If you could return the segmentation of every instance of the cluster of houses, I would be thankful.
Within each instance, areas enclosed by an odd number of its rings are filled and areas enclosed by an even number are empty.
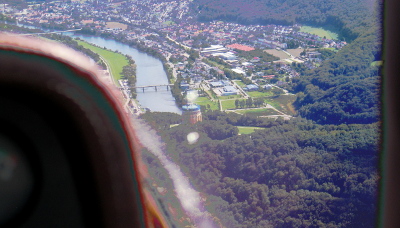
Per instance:
[[[46,24],[56,24],[63,25],[67,28],[76,28],[89,27],[102,32],[107,32],[122,35],[128,40],[133,40],[155,50],[167,59],[179,59],[178,63],[174,62],[174,75],[179,74],[184,78],[191,78],[185,81],[180,87],[187,89],[195,87],[203,80],[216,77],[210,73],[211,69],[219,74],[223,74],[220,69],[206,64],[200,61],[196,61],[187,68],[189,55],[180,44],[199,50],[201,57],[213,56],[218,57],[226,61],[234,72],[245,75],[248,71],[253,72],[261,60],[256,56],[250,60],[244,61],[238,58],[236,50],[249,51],[259,48],[263,49],[267,48],[286,49],[288,40],[294,40],[307,47],[309,42],[321,46],[341,48],[347,43],[320,38],[315,35],[299,32],[299,26],[261,25],[242,25],[218,21],[204,23],[196,21],[189,13],[189,0],[162,2],[157,0],[112,2],[104,1],[89,0],[87,1],[75,1],[71,2],[59,1],[31,5],[26,9],[19,11],[7,6],[3,6],[3,11],[11,13],[18,21],[35,25]],[[225,96],[238,94],[237,89],[231,85],[218,86],[209,84],[215,89],[216,93]],[[316,62],[320,61],[320,52],[307,52],[305,64],[309,64],[309,68],[313,67],[312,61]],[[291,77],[296,77],[300,75],[287,64],[280,64],[280,70]],[[243,89],[250,91],[259,89],[250,85]],[[258,75],[271,80],[276,75]],[[110,27],[110,22],[115,22],[114,27]]]

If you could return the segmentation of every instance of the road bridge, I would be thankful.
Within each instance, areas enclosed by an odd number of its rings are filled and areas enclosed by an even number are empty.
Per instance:
[[[141,88],[143,92],[145,92],[145,88],[154,88],[156,92],[157,90],[158,92],[158,88],[161,87],[166,87],[169,92],[169,89],[175,84],[161,84],[157,85],[153,85],[139,86],[129,87],[132,88],[137,88],[137,89]]]

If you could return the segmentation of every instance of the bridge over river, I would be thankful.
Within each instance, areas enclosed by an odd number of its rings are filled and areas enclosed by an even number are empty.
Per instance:
[[[158,85],[152,85],[140,86],[136,86],[132,87],[126,86],[125,88],[123,87],[117,87],[122,90],[123,89],[136,89],[134,88],[138,89],[142,89],[143,92],[145,92],[145,88],[154,88],[155,91],[158,91],[158,88],[162,87],[166,87],[168,92],[170,88],[171,87],[175,84],[160,84]]]
[[[162,87],[166,87],[169,92],[170,87],[171,87],[175,84],[161,84],[159,85],[153,85],[139,86],[131,87],[133,88],[137,88],[137,89],[141,88],[143,92],[145,92],[145,88],[154,88],[156,92],[157,91],[159,90],[156,88]]]

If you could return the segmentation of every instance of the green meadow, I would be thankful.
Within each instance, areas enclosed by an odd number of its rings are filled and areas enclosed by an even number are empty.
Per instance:
[[[265,129],[260,127],[255,127],[241,126],[237,126],[238,130],[239,130],[239,134],[250,134],[254,132],[255,130],[260,129]]]
[[[300,28],[300,32],[304,32],[320,36],[321,38],[326,37],[328,39],[332,39],[337,40],[338,38],[338,34],[335,33],[324,29],[320,27],[320,28],[308,26],[303,26]]]
[[[100,55],[108,64],[110,68],[111,74],[115,82],[121,79],[123,67],[129,64],[128,60],[124,55],[95,46],[80,40],[77,40],[78,43],[84,47],[91,50],[96,53]]]

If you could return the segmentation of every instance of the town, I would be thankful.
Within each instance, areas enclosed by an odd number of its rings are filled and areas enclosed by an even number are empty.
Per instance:
[[[276,25],[244,25],[219,21],[203,22],[196,20],[195,12],[190,8],[190,0],[165,2],[156,0],[111,2],[107,1],[59,1],[32,4],[21,10],[4,4],[0,8],[3,14],[21,24],[56,30],[80,29],[81,32],[132,41],[164,60],[171,83],[178,82],[181,95],[190,90],[198,90],[199,97],[195,102],[204,108],[225,111],[233,111],[241,114],[250,113],[261,116],[290,118],[295,113],[291,105],[296,95],[288,93],[285,87],[294,77],[300,77],[304,70],[314,68],[327,58],[323,51],[334,52],[346,45],[345,41],[324,37],[301,31],[301,25],[286,26]],[[139,108],[135,105],[134,112],[140,113]]]

